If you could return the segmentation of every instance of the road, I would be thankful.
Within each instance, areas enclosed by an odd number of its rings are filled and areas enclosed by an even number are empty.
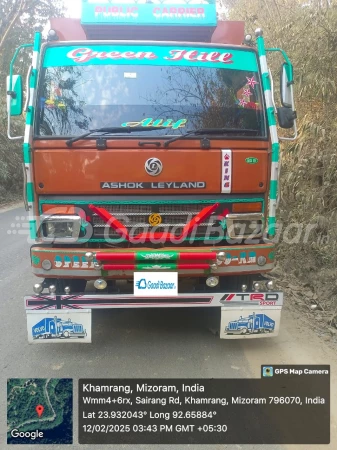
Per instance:
[[[0,395],[0,448],[11,448],[6,445],[6,379],[12,377],[29,378],[74,377],[75,412],[74,417],[74,446],[39,446],[40,450],[83,449],[91,450],[93,446],[77,445],[77,382],[79,378],[139,377],[146,378],[172,377],[177,378],[234,378],[259,377],[261,364],[332,364],[331,445],[310,447],[316,450],[337,448],[337,365],[336,352],[310,330],[310,324],[303,320],[298,320],[299,314],[288,305],[284,310],[280,336],[274,339],[247,341],[222,341],[208,330],[211,312],[200,309],[179,311],[171,310],[115,310],[95,311],[93,318],[93,344],[76,344],[58,345],[54,344],[28,345],[27,338],[23,296],[32,292],[34,278],[31,273],[29,258],[29,245],[25,234],[7,234],[8,230],[25,230],[16,226],[16,218],[22,219],[26,214],[22,207],[0,211],[0,307],[1,327],[0,362],[1,366]],[[258,450],[261,446],[224,445],[220,446],[202,446],[210,450],[231,449]],[[271,450],[304,450],[308,446],[267,446]],[[136,448],[156,450],[156,446],[121,446],[111,448],[130,450]],[[197,445],[173,447],[177,448],[200,449]],[[108,446],[95,446],[95,450],[106,450]],[[172,446],[160,446],[161,450],[170,450]],[[23,448],[34,449],[33,444]]]

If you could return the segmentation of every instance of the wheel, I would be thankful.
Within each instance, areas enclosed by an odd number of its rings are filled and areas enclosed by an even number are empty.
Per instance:
[[[69,338],[70,336],[69,331],[65,331],[63,334],[63,335],[65,338]]]
[[[247,328],[243,328],[241,332],[241,334],[247,334],[248,331]]]

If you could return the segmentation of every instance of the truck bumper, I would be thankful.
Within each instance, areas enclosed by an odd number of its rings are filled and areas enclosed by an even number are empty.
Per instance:
[[[186,293],[171,297],[149,298],[136,297],[128,294],[83,294],[61,295],[36,295],[26,296],[24,300],[26,312],[30,316],[36,312],[40,315],[44,312],[58,316],[61,312],[68,314],[73,322],[79,321],[76,317],[78,313],[90,312],[95,309],[126,308],[155,308],[218,307],[221,312],[220,319],[220,339],[245,339],[273,337],[278,336],[283,300],[283,292],[270,292],[244,292]],[[275,323],[274,329],[269,333],[256,331],[238,334],[232,334],[228,327],[229,323],[244,317],[252,316],[256,314],[265,314]],[[33,321],[30,319],[30,326]]]
[[[102,250],[86,248],[55,248],[39,246],[33,246],[31,250],[32,270],[36,276],[46,278],[83,278],[88,280],[103,277],[113,279],[132,278],[135,271],[144,270],[170,270],[178,272],[180,276],[204,276],[212,272],[218,275],[232,275],[246,273],[264,273],[273,269],[274,263],[275,245],[271,243],[260,243],[262,244],[213,247],[199,247],[193,248],[189,247],[167,248],[159,250],[139,249],[106,249]],[[86,253],[92,253],[95,259],[87,260]],[[221,251],[225,256],[223,260],[219,260],[218,256]]]

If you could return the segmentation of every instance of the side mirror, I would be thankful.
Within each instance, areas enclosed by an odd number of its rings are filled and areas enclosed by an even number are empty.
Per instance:
[[[281,102],[284,107],[293,108],[293,91],[292,87],[293,83],[293,66],[289,63],[283,63],[281,70],[280,85]]]
[[[293,108],[285,107],[280,107],[278,108],[277,109],[277,113],[279,126],[282,128],[288,129],[293,127],[295,123],[296,116],[296,112],[291,109]]]
[[[9,116],[18,116],[22,114],[23,104],[23,98],[22,77],[19,75],[13,75],[12,77],[8,76],[7,79],[7,112]],[[9,83],[11,79],[12,83]]]

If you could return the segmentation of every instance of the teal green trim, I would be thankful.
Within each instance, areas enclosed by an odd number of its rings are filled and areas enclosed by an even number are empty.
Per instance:
[[[177,264],[163,263],[162,264],[153,262],[155,263],[151,264],[136,264],[135,269],[138,270],[164,270],[162,269],[171,270],[177,270],[178,268]]]
[[[179,253],[175,251],[174,252],[166,251],[159,251],[161,252],[151,251],[146,252],[142,251],[144,252],[136,252],[135,257],[135,261],[147,261],[149,264],[149,261],[160,261],[165,260],[174,261],[178,261],[179,257]]]
[[[268,109],[267,107],[267,114],[268,118],[269,126],[272,126],[277,124],[275,114],[274,109],[273,107],[269,107]]]
[[[37,236],[36,235],[36,221],[34,220],[30,220],[32,221],[29,221],[30,234],[30,238],[33,240],[35,240]]]
[[[276,143],[272,144],[272,150],[271,161],[274,162],[278,162],[279,160],[279,150],[280,146],[279,143]]]
[[[36,255],[32,255],[32,262],[34,265],[38,265],[40,262],[40,258]]]
[[[288,79],[290,80],[288,81],[293,81],[293,67],[291,62],[288,56],[285,51],[279,48],[268,48],[267,47],[266,52],[280,52],[285,60],[287,64],[287,72],[289,75]]]
[[[39,52],[40,50],[42,37],[41,32],[36,32],[34,38],[34,43],[33,50]]]
[[[28,125],[33,126],[34,116],[34,107],[30,106],[27,113],[26,118],[26,125]]]
[[[261,198],[241,198],[237,199],[233,198],[221,199],[213,199],[207,200],[203,199],[179,200],[147,200],[141,201],[137,200],[127,201],[123,200],[119,201],[111,201],[100,200],[96,201],[80,200],[74,200],[70,199],[66,200],[58,200],[40,199],[40,203],[39,210],[42,214],[42,205],[46,204],[57,205],[67,205],[71,204],[76,205],[88,205],[89,203],[95,205],[141,205],[139,204],[148,205],[173,204],[203,204],[226,203],[239,203],[258,202],[262,202],[262,206],[264,207],[264,199],[260,197]]]
[[[263,75],[262,73],[262,77],[263,87],[264,91],[269,90],[271,90],[271,86],[270,82],[269,75],[268,73],[264,73]]]
[[[27,183],[26,191],[27,193],[27,201],[30,202],[34,202],[34,187],[33,183],[29,182],[31,183]]]
[[[38,73],[37,69],[33,69],[31,74],[30,81],[30,88],[31,88],[35,89],[37,85],[37,79]]]
[[[103,43],[98,45],[87,42],[85,45],[66,45],[51,47],[47,48],[44,56],[43,67],[47,68],[50,67],[73,66],[82,67],[96,65],[131,65],[166,66],[174,66],[207,67],[224,70],[228,69],[233,70],[241,70],[255,72],[259,71],[255,52],[250,50],[234,48],[228,49],[214,46],[208,47],[198,44],[194,45],[182,44],[178,46],[166,45],[159,42],[158,45],[148,44],[147,45],[134,43],[129,45],[112,44]],[[187,58],[176,58],[177,51],[188,51],[209,53],[211,52],[223,55],[224,61],[217,60],[209,61],[188,60]],[[144,53],[152,56],[140,58],[135,57],[130,58],[129,54],[135,56],[139,53]]]
[[[276,218],[274,217],[269,217],[268,224],[268,234],[274,236],[276,233]]]
[[[277,196],[277,184],[278,184],[277,180],[271,180],[270,183],[270,199],[275,200],[276,200]]]
[[[24,143],[23,146],[23,153],[24,163],[26,164],[30,164],[31,162],[31,149],[30,144],[26,143]]]

